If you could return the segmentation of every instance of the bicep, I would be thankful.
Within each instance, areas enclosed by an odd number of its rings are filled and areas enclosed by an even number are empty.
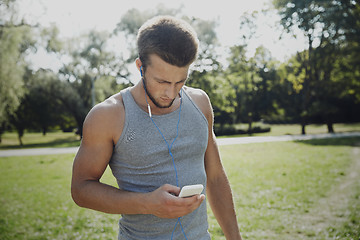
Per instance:
[[[202,112],[206,118],[208,123],[208,141],[207,148],[205,153],[204,162],[208,181],[212,181],[222,176],[224,172],[220,157],[215,135],[213,130],[213,126],[214,118],[213,110],[210,99],[204,91],[197,89],[189,89],[189,93],[191,97]]]
[[[213,130],[214,117],[213,110],[210,100],[206,94],[205,97],[203,101],[202,108],[203,113],[207,119],[208,123],[208,142],[207,149],[206,149],[204,161],[205,161],[205,168],[207,175],[208,180],[212,180],[222,175],[224,171],[223,168],[218,147],[217,145],[216,138],[215,134]]]
[[[75,157],[73,167],[73,180],[83,181],[84,180],[94,180],[98,181],[103,174],[108,164],[112,154],[113,148],[113,142],[110,128],[109,124],[104,123],[97,116],[93,116],[89,115],[84,123],[83,136],[80,147],[76,156]]]
[[[83,142],[80,147],[76,156],[74,160],[73,169],[73,175],[75,179],[82,180],[99,180],[104,172],[108,164],[110,157],[111,157],[112,147],[107,144],[91,144]]]
[[[219,151],[213,131],[212,130],[209,134],[209,139],[207,148],[205,153],[204,162],[208,181],[212,181],[215,180],[223,175],[224,173],[223,165],[222,164]]]

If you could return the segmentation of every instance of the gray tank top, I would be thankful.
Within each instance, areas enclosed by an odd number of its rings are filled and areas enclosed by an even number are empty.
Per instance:
[[[125,109],[125,124],[121,135],[115,147],[109,164],[113,174],[117,180],[119,188],[127,191],[138,192],[150,192],[165,184],[171,184],[176,186],[176,176],[173,163],[166,144],[163,138],[151,120],[148,114],[137,105],[131,94],[130,89],[121,91]],[[206,118],[183,89],[178,136],[171,149],[174,158],[178,176],[179,187],[194,184],[203,184],[206,188],[206,175],[204,165],[204,156],[208,139],[208,123]],[[170,239],[176,223],[178,219],[163,219],[150,214],[138,215],[129,215],[123,214],[119,222],[119,239],[148,239],[159,240]],[[209,240],[206,200],[195,211],[181,218],[181,224],[188,239]],[[164,115],[153,115],[153,119],[170,145],[177,133],[177,126],[180,108],[172,112]],[[185,239],[178,223],[174,233],[173,239]]]

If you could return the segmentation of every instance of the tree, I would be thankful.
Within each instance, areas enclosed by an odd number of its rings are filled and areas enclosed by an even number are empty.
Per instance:
[[[232,90],[226,80],[225,72],[223,71],[221,63],[217,60],[219,57],[216,50],[219,44],[216,31],[217,22],[210,20],[204,20],[197,18],[193,18],[183,17],[195,30],[198,36],[200,44],[199,43],[198,57],[192,65],[187,83],[188,86],[204,90],[208,95],[211,100],[214,111],[215,121],[218,124],[222,125],[226,123],[232,123],[232,115],[235,110],[234,103],[232,100],[234,92]]]
[[[342,24],[343,22],[342,30],[345,37],[345,41],[342,41],[341,56],[335,64],[334,77],[343,79],[342,84],[346,87],[342,90],[348,94],[350,98],[353,98],[355,104],[360,104],[360,61],[359,57],[360,47],[360,6],[359,1],[341,1],[344,2],[344,7],[342,7],[342,17],[339,13],[338,17],[343,19]]]
[[[240,120],[247,121],[248,110],[245,110],[247,103],[248,98],[246,92],[248,88],[247,79],[248,81],[248,66],[246,56],[246,50],[244,45],[238,45],[230,48],[231,53],[228,59],[229,65],[227,75],[228,82],[235,91],[236,109],[235,107],[234,123],[240,122]]]
[[[18,139],[20,146],[23,146],[22,138],[24,134],[26,128],[30,127],[29,126],[30,121],[29,116],[30,116],[28,110],[29,112],[28,104],[20,104],[16,111],[12,113],[9,117],[9,120],[8,120],[10,123],[15,129],[17,131]]]
[[[87,113],[96,103],[104,100],[111,95],[115,93],[118,89],[115,87],[117,83],[121,83],[129,74],[125,66],[126,62],[107,49],[107,45],[110,35],[106,32],[101,32],[91,31],[91,32],[79,38],[70,40],[68,43],[67,55],[71,58],[70,62],[63,65],[59,72],[59,78],[65,82],[61,87],[65,86],[71,88],[70,90],[66,89],[64,94],[69,98],[64,98],[64,95],[58,96],[68,111],[73,116],[77,123],[80,136],[82,136],[82,130],[83,122]],[[103,89],[94,89],[98,86]],[[96,92],[99,95],[95,96]]]
[[[0,143],[1,141],[1,135],[7,122],[8,122],[10,116],[14,114],[19,106],[22,98],[25,92],[24,90],[23,75],[25,72],[25,66],[26,66],[24,58],[27,49],[31,48],[34,44],[34,40],[32,37],[32,26],[26,24],[24,20],[18,20],[17,15],[17,6],[15,1],[8,0],[0,2],[0,80]]]
[[[273,93],[274,87],[277,83],[277,76],[276,72],[280,63],[273,58],[269,50],[263,46],[259,46],[256,50],[254,55],[251,59],[253,63],[258,75],[261,80],[257,85],[258,91],[256,101],[257,108],[256,108],[260,118],[264,118],[266,116],[276,112],[274,105],[275,98]]]
[[[302,52],[298,52],[286,62],[280,65],[277,70],[277,75],[278,81],[273,88],[272,91],[274,93],[275,101],[278,106],[278,113],[276,117],[275,116],[275,121],[281,121],[296,123],[301,121],[302,117],[302,107],[303,97],[304,91],[302,91],[306,72],[303,63],[304,63],[303,59],[307,57],[307,51]]]
[[[251,134],[253,128],[252,125],[253,122],[262,119],[276,111],[274,107],[274,101],[275,101],[272,90],[276,79],[276,69],[278,64],[272,57],[269,51],[264,46],[259,46],[256,50],[254,56],[249,56],[247,49],[252,40],[257,37],[257,29],[258,15],[257,11],[252,13],[246,13],[241,16],[240,23],[240,31],[242,35],[240,39],[240,44],[230,47],[230,55],[227,60],[228,60],[229,66],[227,70],[227,78],[229,83],[235,92],[236,109],[235,110],[234,122],[248,122],[248,133]]]
[[[229,83],[235,91],[236,101],[235,122],[246,122],[249,124],[248,129],[248,133],[251,134],[252,130],[252,123],[263,118],[268,114],[274,111],[273,104],[274,99],[271,95],[271,89],[275,76],[275,63],[272,59],[270,53],[265,48],[261,46],[257,48],[254,56],[248,59],[246,56],[246,45],[238,45],[231,47],[231,53],[228,59],[229,63],[228,74],[228,81]]]
[[[59,80],[55,74],[49,70],[40,69],[35,72],[30,80],[26,84],[28,91],[25,98],[23,102],[29,108],[28,112],[30,117],[29,122],[32,128],[40,129],[45,136],[50,127],[54,127],[60,122],[62,110],[63,110],[58,98],[60,94],[58,91]]]
[[[292,31],[296,28],[301,29],[308,40],[307,58],[303,59],[303,63],[305,71],[305,76],[302,89],[303,94],[302,107],[302,133],[305,134],[305,127],[312,113],[325,115],[325,120],[328,126],[328,132],[333,132],[332,121],[332,117],[337,110],[333,104],[329,105],[328,102],[334,97],[342,95],[340,89],[332,87],[334,82],[332,73],[337,60],[335,59],[340,55],[346,45],[354,39],[359,40],[359,21],[355,16],[359,16],[359,5],[356,1],[348,0],[323,1],[321,0],[308,0],[304,1],[296,0],[275,0],[274,5],[279,11],[281,18],[281,23],[288,32]]]

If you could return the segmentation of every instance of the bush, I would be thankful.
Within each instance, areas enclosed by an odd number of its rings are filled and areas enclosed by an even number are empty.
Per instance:
[[[270,132],[271,130],[272,129],[268,126],[263,124],[257,125],[254,124],[249,133],[247,126],[247,124],[245,128],[244,126],[246,125],[241,125],[219,124],[215,124],[214,127],[214,131],[217,136],[228,135],[250,134],[253,133],[261,133]]]

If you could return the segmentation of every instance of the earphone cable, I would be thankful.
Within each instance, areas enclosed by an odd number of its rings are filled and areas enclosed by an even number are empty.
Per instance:
[[[169,155],[171,156],[175,173],[176,182],[176,186],[179,187],[178,176],[177,170],[174,157],[171,151],[173,145],[178,136],[179,132],[179,125],[181,117],[182,99],[182,90],[181,88],[180,95],[180,100],[179,115],[176,130],[176,135],[171,144],[172,145],[169,145],[160,129],[152,118],[151,109],[147,99],[147,90],[145,85],[144,78],[142,78],[144,88],[145,92],[145,98],[147,105],[149,113],[149,116],[152,122],[155,126],[166,144],[168,149]],[[173,235],[175,231],[178,224],[179,223],[182,232],[186,240],[188,240],[188,239],[181,223],[181,217],[178,217],[177,221],[172,232],[171,236],[171,240],[173,239]]]

